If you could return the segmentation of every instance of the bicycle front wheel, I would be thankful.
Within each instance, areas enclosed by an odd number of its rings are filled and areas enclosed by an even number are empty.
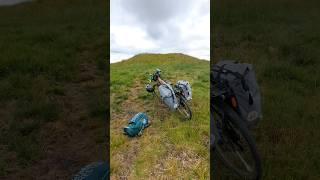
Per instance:
[[[262,170],[260,157],[257,151],[256,145],[254,140],[246,125],[239,115],[229,106],[225,105],[223,109],[224,109],[224,115],[214,111],[214,129],[216,137],[214,150],[227,167],[234,171],[238,175],[246,179],[260,179],[262,175]]]

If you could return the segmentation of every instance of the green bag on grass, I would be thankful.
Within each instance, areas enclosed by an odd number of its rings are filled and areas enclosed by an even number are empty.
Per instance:
[[[147,127],[149,126],[149,122],[148,117],[145,113],[139,113],[134,116],[134,117],[129,120],[129,125],[122,130],[124,130],[124,134],[129,136],[132,137],[138,136],[142,135],[143,130]]]

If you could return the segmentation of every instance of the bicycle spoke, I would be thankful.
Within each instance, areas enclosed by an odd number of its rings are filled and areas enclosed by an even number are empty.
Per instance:
[[[188,118],[189,116],[189,114],[188,113],[184,108],[183,111]]]
[[[250,172],[254,171],[253,170],[243,158],[239,152],[240,151],[236,151],[236,153],[242,162],[245,166],[248,171]]]
[[[188,119],[190,116],[186,109],[184,108],[180,109],[182,108],[178,108],[178,111],[182,114],[186,116]]]

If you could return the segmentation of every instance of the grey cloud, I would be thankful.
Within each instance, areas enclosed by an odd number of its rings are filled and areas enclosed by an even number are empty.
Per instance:
[[[112,0],[111,9],[112,9],[111,18],[111,25],[120,26],[129,30],[121,36],[135,36],[134,31],[130,32],[130,28],[133,27],[142,31],[143,35],[137,39],[144,37],[143,39],[155,45],[153,48],[147,47],[137,41],[135,45],[132,40],[126,45],[123,44],[124,42],[118,44],[115,33],[118,37],[122,32],[120,31],[114,31],[114,34],[110,34],[111,49],[110,49],[113,61],[124,59],[132,56],[136,54],[145,52],[152,53],[160,53],[177,52],[184,53],[198,57],[209,58],[209,44],[205,39],[209,39],[209,35],[199,34],[204,32],[199,29],[199,21],[202,22],[202,18],[209,13],[209,1],[203,0],[131,0]]]
[[[162,26],[157,25],[159,24],[155,24],[153,25],[147,25],[146,28],[147,31],[150,36],[155,39],[160,39],[160,36],[161,38],[164,34],[164,33],[161,27]]]
[[[155,39],[158,39],[164,36],[166,31],[170,32],[176,30],[175,28],[169,29],[174,26],[170,26],[170,20],[174,18],[178,17],[184,14],[184,12],[188,12],[188,9],[191,5],[190,0],[122,0],[121,3],[124,8],[132,15],[137,19],[138,23],[140,23],[144,26],[148,33],[148,35]]]
[[[182,10],[187,10],[188,5],[190,4],[190,0],[121,0],[122,4],[124,8],[125,8],[130,12],[135,15],[142,21],[146,23],[159,23],[165,21],[170,18],[171,18],[180,14]]]

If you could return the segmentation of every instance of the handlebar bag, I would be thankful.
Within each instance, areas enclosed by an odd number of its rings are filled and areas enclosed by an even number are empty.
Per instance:
[[[221,61],[214,65],[213,69],[214,73],[214,78],[221,80],[227,83],[236,97],[238,103],[238,107],[240,114],[246,121],[249,127],[256,125],[258,121],[262,119],[261,104],[261,96],[253,67],[252,64],[240,63],[233,61],[225,60],[227,61]]]
[[[176,110],[178,106],[178,102],[173,89],[171,86],[172,85],[167,84],[164,84],[160,85],[158,89],[159,89],[160,95],[160,96],[162,100],[170,109],[171,110]]]

